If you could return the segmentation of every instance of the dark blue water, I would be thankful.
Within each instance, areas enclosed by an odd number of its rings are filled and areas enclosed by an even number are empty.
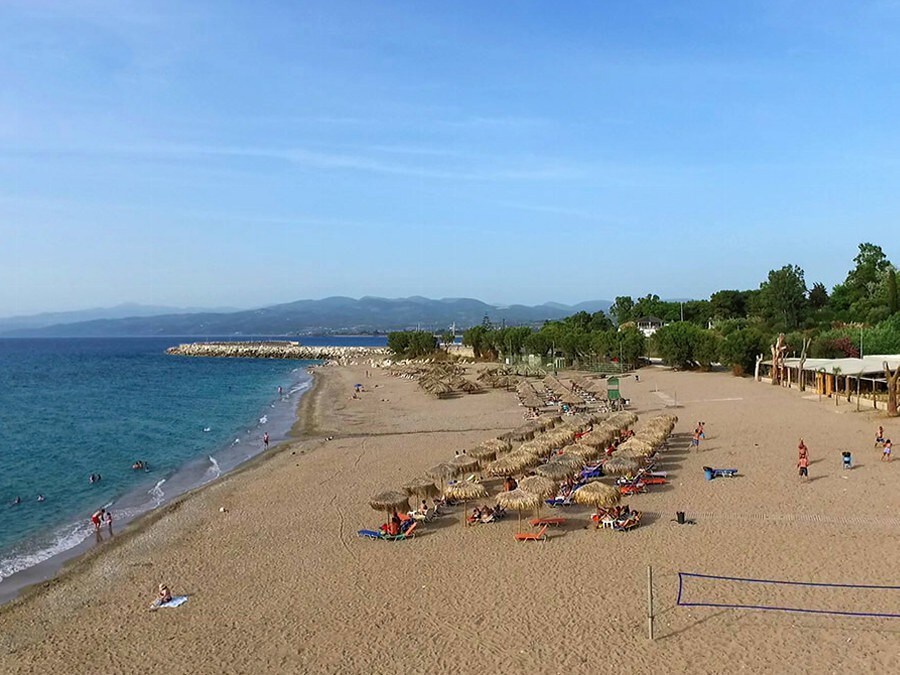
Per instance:
[[[184,341],[177,338],[108,339],[0,339],[0,514],[0,579],[71,548],[92,534],[88,516],[101,505],[111,509],[117,523],[131,518],[225,472],[263,450],[262,434],[268,432],[273,443],[284,437],[294,421],[298,399],[310,384],[306,361],[184,358],[165,355],[165,348]],[[325,338],[303,338],[305,344],[384,345],[384,338]],[[150,472],[132,470],[132,463],[140,458],[150,466]],[[102,475],[100,482],[89,483],[91,473]]]

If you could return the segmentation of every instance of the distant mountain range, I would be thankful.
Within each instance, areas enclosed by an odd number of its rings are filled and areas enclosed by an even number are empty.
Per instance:
[[[183,308],[153,305],[144,305],[133,303],[124,303],[112,307],[60,312],[44,313],[26,316],[0,317],[0,335],[15,331],[28,331],[53,326],[91,321],[101,319],[115,319],[133,317],[147,317],[163,315],[208,312],[224,313],[240,311],[235,308]]]
[[[122,337],[177,336],[193,337],[243,335],[289,336],[337,333],[367,333],[420,328],[424,330],[442,331],[454,324],[461,330],[481,323],[486,315],[494,324],[521,325],[539,324],[547,320],[559,319],[581,311],[608,311],[612,303],[605,300],[583,302],[572,306],[556,303],[548,303],[536,306],[517,305],[499,306],[468,298],[451,298],[436,300],[416,296],[396,299],[369,297],[358,298],[332,297],[319,300],[304,300],[245,311],[190,311],[134,305],[125,305],[114,308],[0,319],[0,337]]]

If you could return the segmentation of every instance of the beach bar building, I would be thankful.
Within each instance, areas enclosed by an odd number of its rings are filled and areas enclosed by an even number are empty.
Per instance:
[[[783,358],[782,385],[810,391],[821,396],[844,398],[851,403],[855,398],[859,408],[861,398],[868,405],[874,408],[885,408],[887,397],[887,382],[884,371],[885,362],[892,371],[900,367],[900,355],[869,355],[859,358],[808,358],[801,363],[801,358]],[[772,360],[760,362],[757,380],[772,380],[774,368]]]

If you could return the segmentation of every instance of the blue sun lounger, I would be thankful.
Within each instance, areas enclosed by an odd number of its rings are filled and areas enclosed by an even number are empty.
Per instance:
[[[712,480],[719,477],[733,477],[737,475],[738,469],[734,468],[724,469],[717,469],[709,467],[703,467],[704,472],[707,480]]]
[[[366,529],[358,530],[358,536],[370,538],[375,539],[380,539],[384,538],[381,532]]]

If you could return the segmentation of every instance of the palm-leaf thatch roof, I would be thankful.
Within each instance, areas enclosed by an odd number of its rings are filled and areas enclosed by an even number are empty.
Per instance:
[[[460,454],[451,459],[449,463],[459,469],[463,472],[473,470],[479,466],[479,460],[466,454]]]
[[[497,504],[505,509],[519,511],[531,510],[537,508],[541,503],[542,499],[537,495],[519,488],[514,490],[502,492],[497,495],[496,500]]]
[[[508,440],[497,438],[492,438],[484,441],[480,444],[481,446],[494,449],[499,454],[509,452],[512,448],[512,443]]]
[[[550,460],[551,462],[561,464],[568,466],[577,471],[581,469],[584,463],[581,457],[577,453],[571,454],[565,454],[557,455]]]
[[[486,468],[487,472],[493,476],[502,476],[516,474],[520,473],[538,464],[539,460],[535,456],[527,454],[521,454],[514,452],[499,458],[489,464]]]
[[[572,496],[573,501],[579,504],[588,505],[598,507],[606,507],[613,506],[619,503],[621,499],[621,492],[617,488],[598,481],[593,481],[577,489]]]
[[[466,501],[486,497],[487,491],[483,484],[476,482],[462,480],[447,486],[445,493],[447,497],[456,500]]]
[[[396,490],[389,490],[377,494],[369,499],[369,503],[372,508],[379,511],[407,510],[409,506],[409,496],[404,492]]]
[[[415,495],[421,497],[431,497],[436,495],[439,491],[432,479],[422,477],[415,478],[403,485],[403,489],[410,495]]]
[[[542,499],[550,497],[556,494],[559,488],[558,483],[544,476],[535,475],[522,478],[518,483],[518,488],[526,492],[532,493]]]
[[[482,462],[495,459],[497,453],[494,448],[483,446],[485,445],[480,445],[468,450],[468,456],[473,457]]]
[[[433,478],[443,480],[455,477],[461,472],[460,468],[449,463],[441,463],[426,470],[426,475]]]
[[[535,468],[535,472],[552,480],[560,481],[574,476],[579,470],[570,464],[552,461]]]
[[[640,461],[634,458],[626,457],[612,457],[604,463],[603,470],[605,474],[616,475],[622,475],[634,473],[641,467]]]
[[[565,455],[573,455],[579,457],[582,462],[589,461],[598,457],[603,451],[598,448],[593,447],[581,443],[578,443],[564,447],[564,451]]]

